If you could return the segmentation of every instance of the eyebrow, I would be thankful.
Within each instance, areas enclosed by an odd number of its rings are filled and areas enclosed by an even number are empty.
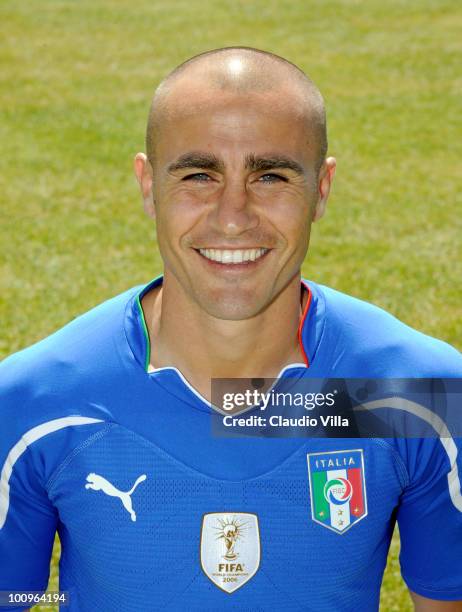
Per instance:
[[[254,154],[249,154],[245,156],[245,169],[252,171],[266,171],[274,169],[289,169],[299,175],[304,175],[304,169],[300,164],[290,157],[278,154],[267,154],[259,156]],[[225,168],[223,161],[213,154],[205,152],[188,152],[177,159],[168,166],[167,171],[172,172],[179,170],[191,168],[197,168],[219,172],[223,172]]]
[[[190,152],[180,156],[176,161],[175,161],[170,164],[167,169],[169,173],[179,170],[190,168],[198,168],[220,172],[224,170],[224,163],[216,156],[214,154],[202,152]]]
[[[304,175],[304,169],[300,164],[290,157],[278,154],[272,154],[260,156],[250,154],[245,157],[245,168],[252,171],[265,171],[273,169],[288,169],[293,171],[299,175]]]

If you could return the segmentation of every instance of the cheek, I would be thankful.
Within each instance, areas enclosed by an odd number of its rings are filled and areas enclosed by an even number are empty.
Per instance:
[[[304,239],[309,233],[311,222],[311,206],[306,198],[281,197],[277,201],[273,200],[272,205],[267,208],[267,218],[279,234],[281,234],[287,242],[291,244],[300,242],[304,244]]]
[[[180,193],[170,194],[158,203],[156,211],[158,242],[160,247],[169,244],[174,246],[181,242],[182,237],[190,232],[199,222],[203,214],[203,200],[196,194],[192,194],[184,191]]]

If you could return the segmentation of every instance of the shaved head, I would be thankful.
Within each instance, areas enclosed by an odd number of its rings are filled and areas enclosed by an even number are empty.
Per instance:
[[[157,242],[164,264],[163,299],[170,291],[172,308],[180,304],[183,312],[196,311],[197,316],[232,322],[251,320],[273,307],[272,322],[292,308],[296,321],[300,307],[300,272],[309,244],[312,224],[323,217],[336,167],[336,158],[326,156],[327,147],[324,102],[316,86],[297,66],[274,54],[247,47],[230,47],[202,53],[181,64],[164,79],[156,90],[150,112],[146,139],[147,154],[139,152],[134,159],[135,173],[141,189],[145,211],[156,223]]]
[[[326,120],[323,99],[317,87],[305,73],[294,64],[283,58],[269,52],[247,47],[227,47],[202,53],[191,58],[181,64],[165,77],[155,91],[149,114],[146,136],[146,152],[151,165],[155,166],[157,142],[165,122],[175,120],[175,116],[188,114],[193,106],[196,110],[202,106],[205,114],[208,110],[211,96],[215,94],[223,99],[234,99],[241,97],[257,104],[264,103],[265,96],[279,94],[280,108],[293,107],[295,113],[302,117],[306,126],[306,145],[315,152],[313,157],[317,174],[325,158],[327,151]],[[210,98],[201,98],[202,92],[206,92]]]

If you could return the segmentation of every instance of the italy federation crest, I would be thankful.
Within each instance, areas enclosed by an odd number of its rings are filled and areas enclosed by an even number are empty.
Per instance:
[[[208,578],[218,587],[228,593],[232,593],[241,587],[254,576],[260,566],[260,539],[257,514],[233,512],[226,513],[220,512],[204,514],[202,523],[200,555],[202,569]]]
[[[336,451],[321,453],[312,453],[307,455],[312,519],[319,524],[340,534],[344,533],[367,515],[366,483],[365,479],[363,449]]]

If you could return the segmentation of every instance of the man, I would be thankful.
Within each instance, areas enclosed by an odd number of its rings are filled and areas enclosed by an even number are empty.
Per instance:
[[[316,87],[296,66],[272,54],[249,48],[229,48],[198,55],[175,69],[157,89],[149,116],[146,154],[136,155],[135,168],[147,214],[155,220],[165,274],[143,287],[136,287],[85,314],[45,340],[7,359],[2,367],[0,541],[0,591],[43,590],[47,584],[50,555],[56,529],[61,539],[60,588],[69,592],[71,610],[303,610],[324,611],[377,610],[381,581],[396,517],[401,529],[403,573],[418,611],[462,611],[462,506],[456,441],[355,439],[224,439],[210,435],[210,422],[222,417],[210,403],[210,382],[212,378],[267,377],[460,377],[462,357],[448,345],[418,333],[377,308],[311,282],[301,282],[300,271],[307,250],[312,222],[322,218],[335,171],[335,159],[328,157],[323,100]],[[313,465],[329,465],[333,457],[347,463],[357,475],[342,478],[343,470],[334,470],[320,503],[327,509],[316,514],[313,483],[319,473]],[[349,515],[327,525],[325,517],[346,489],[359,500]]]

